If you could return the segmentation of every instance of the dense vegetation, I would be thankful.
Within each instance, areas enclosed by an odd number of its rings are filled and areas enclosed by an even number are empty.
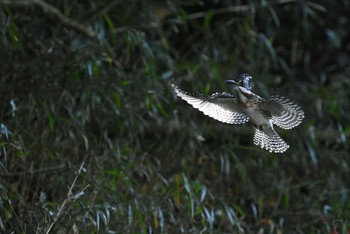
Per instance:
[[[346,0],[331,1],[282,0],[270,1],[248,0],[185,1],[66,0],[60,1],[46,0],[0,0],[0,77],[1,81],[0,150],[0,233],[254,233],[345,233],[350,226],[350,163],[349,159],[350,111],[350,3]],[[253,76],[255,92],[264,97],[277,93],[291,98],[303,107],[306,117],[300,127],[287,131],[277,130],[292,147],[283,155],[271,154],[252,145],[253,131],[249,124],[238,126],[225,125],[205,116],[177,98],[167,83],[172,78],[186,91],[210,94],[219,91],[230,91],[223,81],[242,72],[248,72]]]

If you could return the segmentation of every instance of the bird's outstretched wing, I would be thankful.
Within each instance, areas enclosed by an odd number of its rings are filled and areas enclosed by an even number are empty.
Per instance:
[[[264,109],[270,112],[272,116],[272,123],[283,129],[290,129],[299,125],[304,117],[304,113],[300,106],[295,103],[284,97],[276,96],[271,96],[271,98],[262,104],[263,109]]]
[[[238,102],[237,98],[231,94],[227,93],[215,93],[211,95],[207,96],[202,94],[190,94],[181,90],[175,84],[171,84],[176,94],[195,108],[199,110],[210,117],[222,122],[230,124],[242,124],[248,122],[249,118],[245,114],[241,112]]]
[[[253,139],[253,143],[258,146],[269,151],[270,152],[278,153],[282,153],[286,151],[289,147],[289,145],[272,129],[270,129],[269,134],[267,134],[257,128],[255,128],[255,134]]]

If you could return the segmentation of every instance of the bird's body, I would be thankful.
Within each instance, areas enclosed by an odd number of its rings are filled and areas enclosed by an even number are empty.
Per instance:
[[[276,132],[273,127],[274,124],[284,129],[289,129],[299,125],[304,117],[304,113],[298,105],[290,101],[286,98],[277,96],[271,97],[268,101],[253,93],[250,84],[252,77],[247,74],[241,74],[236,81],[227,79],[226,83],[231,84],[237,96],[227,93],[217,93],[207,96],[199,94],[195,95],[189,94],[179,89],[176,85],[172,85],[177,95],[197,109],[201,111],[205,114],[217,120],[230,124],[242,124],[250,120],[255,130],[255,134],[253,140],[254,144],[271,152],[283,153],[290,147]]]

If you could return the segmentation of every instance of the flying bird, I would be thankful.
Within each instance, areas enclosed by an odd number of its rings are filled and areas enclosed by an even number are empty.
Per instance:
[[[201,94],[192,94],[182,91],[178,86],[173,83],[171,84],[177,96],[181,98],[204,114],[217,120],[229,124],[243,124],[247,122],[251,122],[255,131],[253,139],[253,143],[270,152],[277,153],[283,153],[290,147],[277,133],[274,129],[274,125],[284,129],[290,129],[299,125],[304,117],[304,113],[300,106],[284,97],[278,96],[272,96],[268,99],[265,99],[252,92],[251,84],[252,78],[249,74],[244,73],[240,75],[234,80],[226,80],[226,84],[232,85],[235,95],[226,92],[218,93],[218,92],[208,96]]]

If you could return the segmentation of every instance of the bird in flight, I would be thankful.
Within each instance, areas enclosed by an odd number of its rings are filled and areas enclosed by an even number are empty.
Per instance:
[[[290,129],[299,125],[304,117],[304,113],[300,106],[284,97],[278,96],[272,96],[268,99],[265,99],[252,92],[251,84],[252,78],[249,74],[244,73],[240,75],[234,80],[226,80],[226,84],[232,85],[236,95],[224,92],[220,93],[215,93],[209,96],[201,94],[192,94],[182,91],[178,86],[173,83],[171,85],[177,95],[195,108],[207,115],[219,121],[230,124],[242,124],[250,121],[254,127],[255,133],[253,139],[253,143],[270,152],[277,153],[283,153],[290,147],[277,133],[274,129],[273,124],[283,129]]]

